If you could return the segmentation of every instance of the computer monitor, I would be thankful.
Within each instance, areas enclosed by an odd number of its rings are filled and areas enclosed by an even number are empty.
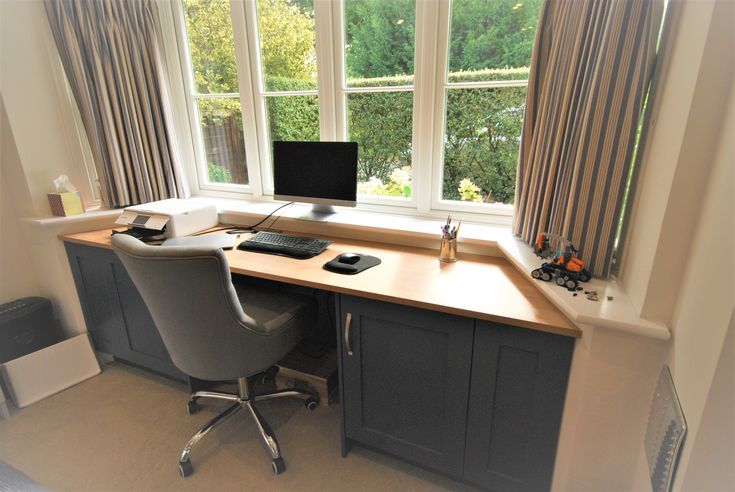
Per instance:
[[[316,214],[330,214],[335,212],[332,206],[356,206],[358,146],[356,142],[318,142],[296,141],[273,141],[274,199],[309,203],[313,204],[312,211]]]

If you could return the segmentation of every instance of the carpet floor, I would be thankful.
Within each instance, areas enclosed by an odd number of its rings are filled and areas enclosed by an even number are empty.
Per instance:
[[[0,421],[0,458],[42,485],[54,491],[185,491],[189,490],[240,491],[416,491],[476,490],[445,477],[365,449],[354,448],[345,459],[340,454],[339,407],[335,405],[308,412],[299,400],[283,399],[258,403],[259,409],[276,433],[287,467],[285,474],[272,476],[269,456],[250,417],[242,411],[209,433],[191,453],[194,474],[184,479],[180,477],[177,463],[182,447],[197,429],[226,407],[227,402],[205,401],[196,415],[189,416],[186,411],[187,391],[185,385],[118,363],[105,365],[102,374],[23,409],[11,409],[10,417]]]

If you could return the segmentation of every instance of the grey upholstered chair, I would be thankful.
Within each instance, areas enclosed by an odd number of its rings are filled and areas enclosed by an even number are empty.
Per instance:
[[[112,237],[112,245],[148,307],[173,362],[182,372],[195,378],[213,381],[238,380],[239,394],[199,391],[192,394],[188,406],[190,414],[197,411],[199,398],[214,398],[232,401],[233,405],[213,419],[194,435],[184,448],[179,461],[182,477],[194,472],[188,457],[192,447],[213,428],[242,408],[247,409],[255,421],[265,444],[272,456],[273,471],[277,474],[285,470],[285,465],[274,433],[253,404],[260,400],[294,396],[306,399],[306,407],[312,410],[318,405],[315,395],[302,389],[291,388],[254,394],[253,377],[269,369],[299,343],[307,326],[313,321],[316,311],[312,300],[307,297],[233,284],[227,260],[222,250],[199,247],[171,247],[149,246],[127,235],[117,234]]]

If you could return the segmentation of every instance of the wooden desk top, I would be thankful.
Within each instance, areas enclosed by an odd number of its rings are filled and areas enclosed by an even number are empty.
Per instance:
[[[334,241],[325,252],[311,259],[302,260],[234,249],[226,252],[233,273],[268,279],[330,291],[490,321],[573,337],[581,337],[581,331],[550,302],[504,258],[459,253],[460,259],[457,263],[444,263],[436,259],[437,251],[403,246],[336,238],[329,238]],[[355,275],[342,275],[324,270],[321,265],[344,252],[356,252],[376,256],[382,260],[381,264]],[[60,236],[65,241],[110,249],[110,229]]]

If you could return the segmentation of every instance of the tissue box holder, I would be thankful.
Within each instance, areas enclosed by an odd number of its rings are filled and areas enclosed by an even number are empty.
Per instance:
[[[47,194],[52,213],[55,216],[69,216],[81,214],[84,210],[82,205],[80,193],[78,192],[51,193]]]

